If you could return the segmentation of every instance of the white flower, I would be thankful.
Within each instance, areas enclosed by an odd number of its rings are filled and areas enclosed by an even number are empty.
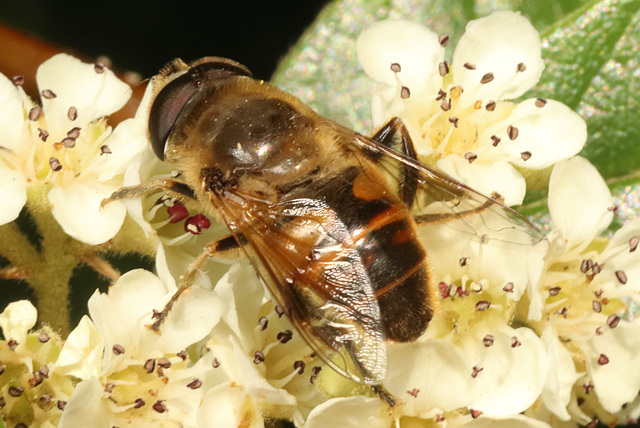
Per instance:
[[[378,82],[372,101],[372,115],[375,126],[380,126],[394,116],[400,117],[408,128],[421,158],[486,194],[496,191],[503,196],[508,205],[520,204],[525,193],[525,181],[514,167],[534,169],[545,168],[580,151],[586,140],[586,125],[580,117],[563,104],[552,100],[528,99],[517,104],[508,100],[520,97],[538,81],[544,67],[539,34],[520,13],[500,11],[469,23],[453,54],[453,64],[449,65],[444,61],[444,50],[436,34],[416,23],[402,20],[388,20],[377,23],[362,33],[357,42],[358,59],[365,72]]]
[[[577,157],[557,163],[551,175],[549,194],[549,207],[554,228],[550,236],[552,247],[538,287],[531,296],[529,319],[541,320],[535,327],[543,333],[543,339],[556,368],[548,374],[556,378],[548,378],[542,398],[548,409],[560,419],[567,420],[568,413],[582,423],[589,420],[588,414],[595,412],[609,417],[637,398],[640,387],[640,372],[632,369],[640,364],[640,319],[629,318],[631,304],[640,302],[640,253],[637,249],[640,235],[640,221],[636,220],[626,224],[610,239],[599,237],[613,219],[611,195],[604,181],[595,168],[585,158]],[[573,358],[574,368],[569,367],[567,354]],[[569,397],[582,403],[581,407],[572,403]],[[571,377],[579,378],[574,386]],[[561,343],[566,349],[559,349]]]
[[[53,427],[59,419],[63,408],[73,388],[71,380],[56,371],[55,359],[63,342],[58,335],[46,326],[30,332],[36,323],[37,311],[31,303],[23,300],[9,304],[0,315],[0,326],[5,339],[0,341],[0,395],[1,399],[0,414],[4,426],[17,426],[21,425]]]
[[[163,323],[159,334],[149,329],[154,309],[162,308],[171,295],[158,277],[144,270],[134,270],[122,276],[109,290],[108,296],[96,292],[89,301],[89,311],[93,322],[85,317],[77,329],[71,333],[58,358],[58,371],[82,379],[69,398],[59,426],[128,426],[146,426],[150,423],[157,423],[163,426],[197,426],[197,409],[206,392],[218,384],[211,365],[213,357],[210,352],[199,358],[198,349],[189,347],[205,337],[219,320],[222,309],[221,303],[211,292],[195,287],[180,297]]]
[[[20,345],[24,345],[28,331],[35,326],[37,318],[37,312],[35,308],[30,302],[24,300],[10,303],[0,315],[0,326],[5,340],[14,340]]]
[[[282,311],[278,312],[276,304],[265,291],[254,270],[248,262],[235,263],[216,285],[213,292],[224,304],[225,309],[219,324],[215,326],[206,345],[211,351],[219,365],[217,370],[224,374],[228,382],[241,387],[245,394],[258,404],[266,417],[275,417],[293,420],[299,426],[313,408],[326,398],[313,386],[323,365],[317,356],[312,356],[312,351],[293,327]],[[327,366],[321,372],[332,371]]]
[[[25,94],[21,87],[16,87],[6,76],[0,75],[0,101],[2,112],[0,123],[0,173],[1,195],[6,202],[0,215],[0,225],[13,221],[26,203],[51,210],[55,218],[67,234],[89,244],[100,244],[113,237],[120,228],[126,213],[124,203],[116,202],[100,210],[100,201],[122,185],[122,174],[146,145],[144,125],[140,118],[125,120],[112,132],[103,118],[121,108],[130,97],[131,89],[109,70],[99,65],[85,64],[65,54],[57,54],[39,67],[36,77],[42,97],[42,106],[37,106]]]

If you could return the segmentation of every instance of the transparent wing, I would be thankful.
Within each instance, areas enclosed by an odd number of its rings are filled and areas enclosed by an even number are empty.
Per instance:
[[[351,243],[346,229],[332,210],[318,199],[302,198],[244,210],[242,218],[235,218],[224,202],[214,196],[212,201],[219,208],[231,230],[241,242],[246,242],[243,248],[276,300],[284,309],[297,330],[320,357],[337,372],[358,382],[373,385],[381,383],[386,375],[386,346],[379,306],[369,279],[359,255]]]
[[[520,214],[504,205],[498,200],[487,197],[450,177],[445,174],[361,135],[357,135],[351,140],[358,151],[366,148],[367,153],[380,154],[376,162],[380,170],[385,172],[385,177],[396,189],[403,185],[400,181],[399,168],[409,168],[416,173],[417,189],[413,203],[409,208],[417,224],[422,228],[437,227],[445,225],[458,237],[479,242],[483,244],[499,246],[516,251],[545,252],[547,246],[546,237]]]

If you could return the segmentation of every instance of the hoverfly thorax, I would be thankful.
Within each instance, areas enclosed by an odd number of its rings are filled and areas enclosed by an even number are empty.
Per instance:
[[[252,79],[243,66],[233,62],[229,64],[219,58],[211,58],[212,63],[201,60],[187,71],[178,71],[179,75],[168,82],[158,93],[151,107],[149,125],[150,138],[156,155],[177,165],[184,174],[198,173],[199,177],[191,177],[204,183],[205,191],[224,193],[230,190],[271,202],[278,186],[285,186],[303,178],[315,168],[321,151],[315,131],[315,122],[309,111],[301,112],[285,99],[274,98],[271,93],[278,90],[266,83]],[[199,172],[188,166],[196,163],[200,166]]]

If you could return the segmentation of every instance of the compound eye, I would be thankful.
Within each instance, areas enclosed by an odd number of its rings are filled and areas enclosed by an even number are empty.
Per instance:
[[[163,161],[167,141],[183,109],[196,94],[204,88],[232,76],[244,76],[251,77],[251,72],[243,65],[231,60],[215,57],[206,57],[189,64],[188,70],[167,83],[157,94],[151,106],[149,117],[149,137],[154,154]],[[172,77],[168,76],[167,80]]]

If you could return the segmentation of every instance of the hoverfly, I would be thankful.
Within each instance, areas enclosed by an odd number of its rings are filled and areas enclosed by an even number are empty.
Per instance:
[[[105,201],[134,196],[160,188],[183,199],[194,199],[205,212],[226,222],[231,235],[209,244],[187,270],[178,292],[160,315],[165,317],[180,292],[192,285],[199,268],[208,257],[241,247],[301,336],[327,364],[342,375],[375,388],[384,382],[387,363],[387,341],[410,342],[422,335],[433,315],[436,300],[428,252],[419,239],[419,227],[450,226],[455,239],[475,240],[481,243],[528,248],[546,238],[514,211],[417,161],[411,138],[399,119],[393,119],[370,139],[322,117],[298,99],[262,81],[253,79],[247,67],[226,58],[209,57],[187,64],[175,59],[155,79],[155,97],[149,112],[149,138],[155,155],[178,168],[179,177],[122,189]],[[403,154],[393,149],[399,140]],[[161,318],[153,326],[159,328]]]

